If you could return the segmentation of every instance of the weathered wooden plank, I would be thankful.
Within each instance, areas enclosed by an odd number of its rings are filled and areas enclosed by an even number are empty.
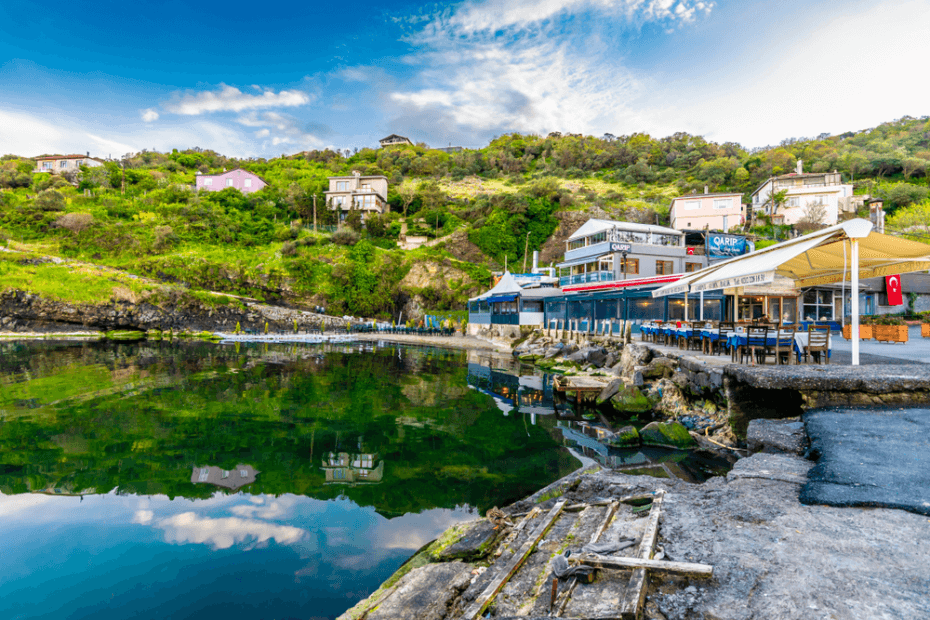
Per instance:
[[[635,568],[620,606],[620,615],[624,618],[637,618],[644,602],[647,583],[647,577],[646,568]],[[659,489],[655,495],[649,517],[637,554],[637,558],[648,560],[652,558],[658,534],[658,528],[664,494],[664,490]]]
[[[608,509],[602,522],[592,536],[589,543],[592,544],[596,543],[609,526],[610,523],[619,506],[619,501],[614,501],[609,504]],[[573,577],[557,609],[555,616],[559,618],[564,611],[572,594],[578,583],[577,577]]]
[[[582,563],[599,568],[618,569],[631,569],[641,568],[691,576],[710,577],[713,573],[713,566],[704,564],[679,562],[619,556],[601,556],[593,554],[581,554],[570,558],[570,562]]]
[[[507,536],[499,545],[494,555],[498,557],[502,554],[506,547],[510,545],[531,520],[541,513],[541,509],[537,506],[527,513],[523,513],[523,518],[512,530]],[[519,515],[511,515],[514,517],[521,516]]]
[[[511,577],[521,566],[561,513],[566,503],[564,499],[555,504],[543,520],[539,524],[530,537],[503,568],[498,576],[493,579],[482,593],[466,610],[462,617],[468,620],[472,620],[480,616]]]

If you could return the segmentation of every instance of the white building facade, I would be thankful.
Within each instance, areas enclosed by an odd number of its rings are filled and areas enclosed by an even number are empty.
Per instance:
[[[793,225],[805,220],[819,220],[811,223],[826,225],[833,225],[838,223],[841,204],[846,203],[853,194],[853,185],[844,184],[840,173],[803,173],[802,161],[798,160],[796,172],[771,178],[766,181],[752,193],[752,208],[772,217],[773,223],[789,225]],[[773,213],[772,194],[786,190],[786,201]]]

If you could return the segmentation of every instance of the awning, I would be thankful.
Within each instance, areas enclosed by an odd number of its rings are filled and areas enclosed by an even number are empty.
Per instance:
[[[507,295],[497,295],[489,297],[485,299],[488,303],[503,302],[508,302],[515,301],[519,296],[515,294],[509,294]]]
[[[556,268],[566,268],[584,264],[597,262],[603,258],[609,256],[613,256],[613,253],[607,253],[595,257],[591,256],[556,264]]]

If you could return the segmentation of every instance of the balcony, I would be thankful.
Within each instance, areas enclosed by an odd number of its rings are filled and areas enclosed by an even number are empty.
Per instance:
[[[612,271],[597,271],[584,274],[577,274],[569,276],[564,276],[560,278],[560,286],[564,287],[564,286],[588,283],[601,282],[608,282],[614,280],[614,275]]]

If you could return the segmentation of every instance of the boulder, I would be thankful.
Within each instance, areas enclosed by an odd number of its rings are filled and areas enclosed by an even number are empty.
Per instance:
[[[640,432],[640,437],[643,445],[661,447],[666,447],[680,449],[688,449],[693,447],[697,444],[683,424],[676,422],[653,422],[644,427]]]
[[[608,353],[606,349],[602,347],[590,347],[584,350],[586,361],[598,368],[602,368],[604,366],[608,356]]]
[[[653,379],[670,378],[675,374],[677,365],[675,361],[669,358],[663,357],[656,357],[649,362],[648,365],[644,366],[641,370],[644,379]]]
[[[614,367],[617,362],[617,357],[615,353],[609,351],[603,365],[605,367],[610,367],[610,368]]]
[[[653,355],[652,350],[645,346],[640,344],[631,343],[624,346],[620,357],[621,371],[621,376],[630,377],[635,366],[644,366],[649,363]]]
[[[577,344],[573,342],[570,342],[564,345],[563,351],[563,355],[568,356],[574,353],[580,349]]]
[[[543,357],[546,359],[551,359],[561,354],[563,347],[558,345],[546,348]]]
[[[615,411],[623,413],[639,413],[649,411],[653,408],[653,402],[647,397],[636,387],[630,386],[618,390],[609,400]]]
[[[624,384],[622,380],[618,378],[611,381],[596,398],[596,404],[601,405],[613,396],[622,388]]]
[[[566,361],[578,364],[585,362],[586,356],[583,350],[579,350],[570,354],[565,357]]]
[[[445,561],[462,559],[467,561],[480,559],[488,554],[505,529],[497,526],[488,519],[483,519],[468,529],[459,540],[442,550],[438,555],[438,559]]]
[[[690,406],[679,387],[669,379],[660,379],[651,386],[650,395],[658,404],[656,408],[666,416],[671,417],[676,417],[687,414],[690,410]]]
[[[640,436],[637,430],[632,426],[625,426],[617,431],[615,435],[609,439],[607,443],[612,446],[624,448],[638,447],[640,444]]]

